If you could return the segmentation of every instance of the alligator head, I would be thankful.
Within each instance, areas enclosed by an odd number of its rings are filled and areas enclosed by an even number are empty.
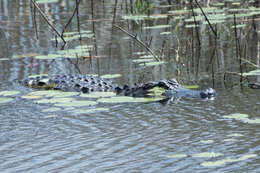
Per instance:
[[[172,80],[161,80],[153,82],[148,82],[143,84],[135,85],[134,87],[130,87],[126,86],[122,89],[119,91],[123,91],[125,96],[126,95],[136,97],[150,97],[162,95],[167,98],[191,97],[197,97],[205,99],[209,99],[214,97],[216,96],[216,92],[213,88],[208,88],[204,90],[193,90],[186,88],[178,83],[175,79],[170,79]]]

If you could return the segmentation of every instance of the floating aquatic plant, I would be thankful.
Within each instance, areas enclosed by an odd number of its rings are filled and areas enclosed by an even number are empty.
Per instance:
[[[104,98],[98,99],[97,102],[108,103],[124,103],[139,102],[149,102],[162,100],[162,98],[137,98],[125,96],[115,96],[117,97]]]
[[[0,104],[7,103],[13,101],[13,98],[4,97],[0,97]]]
[[[260,118],[253,119],[249,119],[247,114],[235,113],[233,114],[222,116],[225,118],[233,119],[242,121],[243,122],[251,124],[259,124],[260,122]]]
[[[39,4],[52,3],[56,3],[60,1],[58,0],[38,0],[35,2]]]
[[[256,157],[259,155],[255,154],[248,154],[243,156],[242,156],[238,158],[228,158],[230,157],[221,160],[215,161],[209,161],[201,163],[201,166],[208,167],[214,167],[223,166],[228,163],[231,163],[241,161],[247,160],[247,159]]]
[[[121,76],[121,74],[108,74],[100,76],[105,79],[109,79],[122,77]]]
[[[109,97],[116,96],[116,93],[112,92],[90,92],[92,93],[82,94],[79,96],[83,97],[90,98],[94,98]]]
[[[20,94],[20,91],[12,90],[8,90],[10,91],[2,91],[0,92],[0,96],[12,96]]]

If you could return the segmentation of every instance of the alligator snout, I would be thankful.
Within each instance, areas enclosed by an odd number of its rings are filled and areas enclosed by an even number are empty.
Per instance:
[[[211,98],[216,96],[216,91],[215,90],[211,88],[208,88],[202,91],[201,92],[200,94],[201,98]]]

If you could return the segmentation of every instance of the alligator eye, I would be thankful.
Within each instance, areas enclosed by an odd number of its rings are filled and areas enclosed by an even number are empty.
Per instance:
[[[75,84],[74,86],[75,88],[79,88],[82,87],[78,84]]]

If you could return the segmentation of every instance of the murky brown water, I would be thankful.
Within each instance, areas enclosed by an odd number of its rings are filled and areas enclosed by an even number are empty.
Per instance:
[[[75,59],[40,60],[30,57],[32,53],[37,54],[43,54],[52,53],[60,49],[61,45],[55,48],[55,42],[49,40],[54,36],[45,22],[37,16],[39,31],[39,40],[36,39],[30,12],[30,2],[1,0],[0,5],[0,58],[11,58],[0,62],[0,90],[18,90],[25,94],[32,90],[12,83],[16,79],[21,79],[33,74],[47,73],[51,74],[65,73],[110,74],[122,74],[121,78],[116,79],[116,82],[130,84],[152,80],[175,77],[188,84],[198,84],[203,87],[212,85],[212,70],[216,78],[215,85],[218,94],[215,100],[181,99],[176,102],[165,105],[158,103],[138,103],[104,104],[99,103],[99,107],[109,107],[109,112],[99,112],[76,116],[67,111],[60,111],[53,113],[45,113],[41,111],[50,105],[36,104],[29,100],[21,99],[18,95],[12,103],[0,104],[0,172],[121,172],[260,172],[260,136],[259,123],[247,123],[241,120],[228,119],[223,116],[235,113],[248,114],[250,119],[259,118],[260,114],[259,90],[253,90],[246,87],[242,90],[237,86],[239,79],[235,76],[228,76],[226,86],[218,72],[229,71],[239,71],[235,48],[233,33],[224,25],[218,25],[220,32],[218,46],[218,60],[214,60],[214,64],[208,66],[214,45],[214,38],[210,30],[201,27],[201,49],[194,48],[191,42],[196,42],[195,30],[185,28],[182,23],[176,23],[171,19],[157,19],[137,24],[131,21],[127,22],[121,19],[126,13],[126,3],[121,1],[117,3],[115,20],[117,24],[141,36],[143,40],[149,41],[152,36],[151,48],[158,51],[165,44],[164,59],[167,63],[156,67],[141,67],[131,61],[139,57],[134,53],[145,50],[120,31],[111,27],[114,15],[115,1],[94,1],[94,19],[98,20],[92,23],[91,6],[90,1],[84,2],[80,5],[81,30],[90,30],[94,28],[95,39],[84,39],[82,43],[96,46],[92,54],[99,57],[90,59],[76,61]],[[58,3],[41,6],[60,32],[64,24],[72,14],[74,7],[73,1],[67,1],[63,0]],[[245,33],[249,33],[244,42],[247,50],[246,54],[254,63],[259,53],[257,50],[258,36],[253,30],[249,20]],[[154,24],[167,24],[167,22],[179,28],[142,30],[140,26],[148,26]],[[174,5],[171,9],[165,8],[154,8],[153,13],[157,14],[164,13],[179,7]],[[67,48],[75,47],[80,42],[75,41],[68,43]],[[173,31],[173,35],[168,36],[159,35],[164,31]],[[76,31],[77,27],[75,20],[69,30]],[[25,58],[14,59],[15,55],[26,55]]]

